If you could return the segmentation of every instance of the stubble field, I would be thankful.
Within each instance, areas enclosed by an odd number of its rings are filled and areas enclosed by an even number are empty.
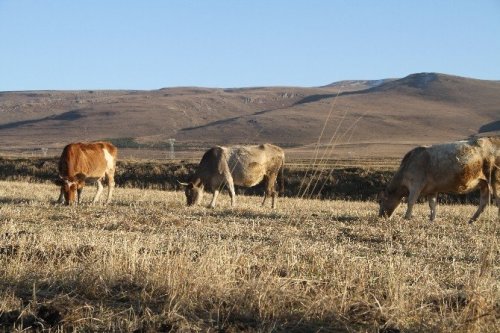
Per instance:
[[[260,206],[261,197],[237,196],[237,207],[231,210],[227,193],[219,196],[218,207],[212,210],[204,207],[185,207],[183,192],[117,188],[113,202],[109,206],[84,204],[77,207],[67,207],[54,204],[59,192],[54,185],[19,182],[0,182],[0,330],[11,331],[30,327],[50,331],[122,331],[126,332],[191,331],[233,332],[237,331],[358,332],[494,332],[500,324],[500,276],[498,242],[499,235],[497,209],[490,206],[473,226],[465,223],[476,207],[468,205],[442,205],[438,207],[438,222],[428,223],[428,205],[418,204],[413,221],[402,220],[403,208],[399,208],[391,220],[378,219],[376,202],[335,201],[280,198],[276,210]],[[84,190],[84,201],[89,202],[95,190],[89,187]]]

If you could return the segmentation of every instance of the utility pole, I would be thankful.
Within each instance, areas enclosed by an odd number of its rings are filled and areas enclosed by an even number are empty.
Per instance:
[[[171,138],[167,140],[170,146],[170,159],[174,159],[175,158],[175,154],[174,147],[175,139]]]

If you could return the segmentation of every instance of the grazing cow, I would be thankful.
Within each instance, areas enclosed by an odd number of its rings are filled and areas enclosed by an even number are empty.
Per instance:
[[[92,202],[94,203],[98,201],[103,190],[102,180],[106,177],[108,188],[108,197],[106,203],[111,201],[114,184],[114,176],[116,165],[117,148],[109,142],[96,142],[92,143],[71,143],[64,148],[59,161],[59,179],[55,182],[61,186],[60,196],[58,201],[61,203],[72,204],[75,200],[75,196],[77,196],[77,202],[80,203],[81,193],[86,181],[87,180],[97,180],[97,191]]]
[[[419,196],[428,196],[430,210],[430,220],[434,221],[436,214],[436,202],[438,192],[460,194],[466,193],[480,188],[480,205],[469,221],[471,223],[478,218],[489,201],[490,193],[496,198],[497,205],[500,210],[500,137],[496,137],[473,138],[468,140],[436,145],[425,147],[418,147],[412,150],[405,155],[398,170],[385,190],[379,194],[380,216],[390,217],[403,198],[408,196],[408,206],[404,219],[411,219],[412,209]]]
[[[249,187],[255,186],[263,180],[265,181],[265,190],[264,199],[261,205],[264,205],[267,197],[272,196],[272,208],[276,207],[275,201],[277,194],[275,187],[278,174],[281,168],[281,191],[283,191],[283,183],[284,151],[279,147],[269,144],[264,144],[260,145],[223,147],[219,146],[211,148],[203,155],[196,172],[189,183],[179,183],[185,186],[185,192],[188,206],[198,204],[201,200],[204,189],[213,191],[213,197],[209,206],[211,208],[215,207],[216,199],[222,186],[226,183],[230,191],[231,201],[231,206],[234,207],[235,203],[235,192],[234,185]]]

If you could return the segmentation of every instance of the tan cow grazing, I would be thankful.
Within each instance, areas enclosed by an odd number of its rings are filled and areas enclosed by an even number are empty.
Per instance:
[[[436,145],[425,147],[418,147],[412,150],[405,155],[398,170],[385,190],[379,196],[380,210],[378,215],[390,217],[401,201],[403,197],[408,197],[408,206],[404,219],[410,219],[412,215],[412,209],[419,196],[427,196],[430,209],[430,221],[434,220],[436,216],[436,204],[438,192],[460,194],[467,193],[480,188],[480,205],[469,221],[471,223],[476,220],[483,211],[489,200],[491,192],[496,199],[496,203],[500,210],[500,137],[473,138],[468,140]]]
[[[86,180],[97,180],[97,191],[92,202],[94,203],[98,201],[103,190],[102,180],[106,177],[108,188],[108,195],[106,203],[111,201],[114,185],[114,175],[116,166],[117,148],[109,142],[95,142],[91,143],[71,143],[64,148],[59,161],[59,178],[57,182],[61,187],[60,197],[58,201],[61,203],[72,204],[77,196],[77,202],[80,203],[81,193],[86,181]]]
[[[223,185],[227,185],[230,192],[231,202],[231,206],[235,207],[235,192],[234,185],[249,187],[254,186],[265,180],[265,190],[264,199],[261,205],[264,205],[267,197],[272,196],[272,208],[276,207],[276,202],[277,193],[275,189],[275,185],[279,171],[281,170],[281,191],[283,191],[283,170],[285,157],[284,152],[280,147],[266,143],[261,145],[241,146],[224,147],[218,146],[209,149],[203,156],[194,175],[189,183],[179,183],[185,186],[185,193],[188,206],[198,204],[201,200],[205,189],[213,192],[213,196],[209,207],[214,208],[217,197]]]

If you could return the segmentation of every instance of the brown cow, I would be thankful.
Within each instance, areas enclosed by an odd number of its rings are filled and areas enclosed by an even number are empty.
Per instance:
[[[225,183],[228,186],[231,198],[231,206],[235,206],[235,192],[234,185],[249,187],[254,186],[265,180],[265,190],[264,199],[261,205],[264,205],[267,197],[272,196],[272,208],[276,207],[275,201],[277,194],[275,187],[278,174],[281,168],[281,191],[283,191],[283,171],[285,155],[283,150],[279,147],[269,144],[261,144],[263,145],[225,147],[217,146],[210,149],[203,155],[196,172],[189,183],[179,183],[186,186],[185,191],[188,206],[200,203],[205,188],[214,193],[209,207],[213,208],[220,190]]]
[[[479,217],[489,200],[490,192],[496,199],[497,206],[500,210],[500,173],[499,169],[500,163],[500,137],[473,138],[468,140],[436,145],[425,147],[418,147],[412,150],[405,155],[398,170],[384,192],[379,195],[380,210],[378,215],[390,217],[403,198],[408,196],[408,207],[404,219],[410,219],[412,215],[412,209],[419,196],[428,196],[430,211],[430,220],[434,221],[436,214],[436,201],[438,192],[461,194],[480,188],[480,203],[478,209],[469,221],[471,223]]]
[[[64,148],[59,161],[59,179],[57,182],[61,187],[59,202],[69,204],[73,203],[76,195],[78,203],[80,203],[81,193],[86,181],[86,180],[97,180],[97,191],[92,202],[94,203],[98,201],[103,190],[102,180],[106,177],[108,188],[108,197],[106,203],[111,201],[114,184],[114,175],[116,166],[117,148],[109,142],[94,142],[92,143],[71,143]]]

